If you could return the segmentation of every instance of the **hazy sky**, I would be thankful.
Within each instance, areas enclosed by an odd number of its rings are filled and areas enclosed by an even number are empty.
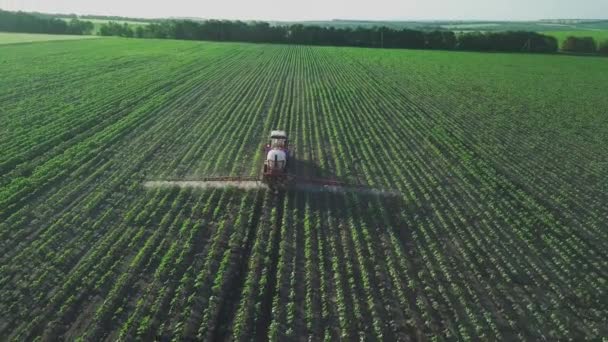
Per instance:
[[[0,9],[34,11],[54,13],[97,14],[137,17],[193,17],[226,19],[291,20],[362,19],[380,20],[411,19],[463,19],[518,20],[553,18],[608,18],[608,0],[366,0],[248,0],[173,0],[169,1],[147,0],[0,0]]]

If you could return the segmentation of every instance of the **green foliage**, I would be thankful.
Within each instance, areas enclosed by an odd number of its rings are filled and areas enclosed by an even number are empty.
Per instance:
[[[557,41],[554,37],[548,36],[533,32],[517,31],[509,32],[478,32],[459,35],[458,40],[458,45],[461,50],[482,51],[522,52],[544,53],[555,53],[558,49],[558,45]]]
[[[562,45],[562,50],[567,52],[584,53],[593,53],[597,52],[597,44],[595,40],[591,37],[571,37],[566,38]]]
[[[135,33],[131,27],[126,23],[121,24],[116,22],[111,21],[106,24],[101,25],[99,30],[99,34],[103,36],[111,36],[130,37],[134,37]],[[136,30],[141,29],[141,27],[137,25]]]
[[[88,21],[83,21],[76,19],[71,19],[68,24],[67,31],[65,31],[69,34],[75,34],[86,35],[91,34],[94,28],[94,24]]]
[[[600,43],[598,50],[599,53],[604,55],[608,55],[608,39]]]
[[[58,34],[71,34],[78,35],[89,34],[93,28],[93,24],[89,22],[79,20],[74,18],[68,22],[56,18],[21,12],[14,12],[4,11],[0,9],[0,31],[9,32],[39,33]]]
[[[533,32],[518,31],[479,33],[471,33],[458,36],[452,31],[444,30],[435,30],[423,31],[404,28],[374,27],[337,28],[333,26],[321,26],[298,24],[272,26],[264,22],[251,22],[210,20],[199,22],[184,20],[169,20],[143,25],[137,25],[134,29],[126,23],[121,24],[110,22],[101,26],[100,34],[128,37],[200,40],[280,43],[312,45],[351,46],[381,48],[435,49],[450,50],[458,48],[462,50],[547,53],[557,52],[558,47],[557,40],[553,37]]]

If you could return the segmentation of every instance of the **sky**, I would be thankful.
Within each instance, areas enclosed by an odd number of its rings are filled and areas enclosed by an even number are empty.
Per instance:
[[[35,11],[48,13],[113,15],[144,18],[189,17],[223,19],[260,20],[281,20],[285,21],[347,19],[370,20],[526,20],[567,18],[586,19],[597,19],[608,18],[608,0],[375,0],[212,0],[173,0],[169,1],[151,0],[0,0],[0,9],[9,10]]]

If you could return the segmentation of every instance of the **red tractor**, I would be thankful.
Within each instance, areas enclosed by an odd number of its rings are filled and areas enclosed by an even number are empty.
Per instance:
[[[290,155],[289,144],[286,132],[284,131],[275,130],[271,131],[270,142],[264,146],[265,158],[263,168],[263,174],[262,181],[270,186],[286,187],[288,180],[288,170]]]

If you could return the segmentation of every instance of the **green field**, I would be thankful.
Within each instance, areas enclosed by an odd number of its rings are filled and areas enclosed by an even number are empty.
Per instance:
[[[0,32],[0,45],[5,44],[23,43],[36,42],[46,41],[69,40],[76,40],[81,39],[96,38],[92,36],[72,35],[62,35],[40,34],[16,33]]]
[[[603,42],[608,41],[608,30],[576,30],[574,31],[551,31],[541,32],[541,33],[552,36],[557,38],[560,44],[561,45],[566,39],[566,38],[571,36],[576,37],[590,37],[594,38],[597,43],[599,44]]]
[[[0,48],[0,324],[0,340],[195,340],[428,340],[599,340],[607,335],[608,219],[608,95],[608,65],[605,58],[548,55],[499,54],[117,39],[9,45]],[[145,180],[190,179],[218,175],[257,175],[263,158],[261,148],[273,128],[286,129],[296,147],[296,174],[396,190],[398,197],[353,193],[224,189],[145,189]]]

